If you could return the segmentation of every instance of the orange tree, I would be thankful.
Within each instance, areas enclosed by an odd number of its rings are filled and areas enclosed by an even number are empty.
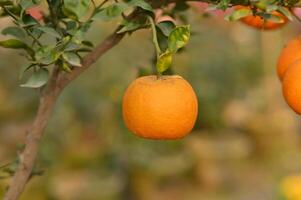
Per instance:
[[[172,107],[165,114],[169,121],[179,123],[183,130],[178,133],[179,129],[166,126],[162,126],[163,120],[152,115],[160,112],[149,105],[148,110],[149,119],[156,123],[158,129],[154,128],[151,123],[148,124],[142,120],[137,123],[135,107],[131,102],[135,100],[139,107],[138,114],[144,113],[143,98],[153,98],[153,93],[149,97],[148,88],[139,86],[147,95],[138,101],[133,95],[131,87],[125,100],[124,117],[129,128],[137,134],[145,137],[158,139],[177,138],[187,134],[192,127],[196,117],[197,103],[192,89],[188,83],[176,77],[171,78],[163,75],[171,67],[174,54],[188,43],[190,35],[190,26],[186,24],[184,13],[182,12],[190,8],[189,0],[104,0],[100,1],[92,0],[0,0],[0,17],[8,17],[13,21],[14,26],[3,27],[2,34],[12,36],[11,38],[0,42],[1,47],[21,50],[23,55],[27,58],[28,62],[20,68],[21,87],[34,89],[41,94],[37,113],[25,142],[25,148],[18,158],[18,167],[14,173],[9,187],[5,195],[4,200],[15,200],[19,198],[27,182],[33,175],[32,171],[36,158],[43,133],[58,98],[65,87],[79,76],[104,54],[121,41],[125,36],[130,35],[140,29],[151,29],[156,55],[156,61],[154,65],[156,69],[156,77],[152,77],[148,84],[156,85],[151,90],[158,91],[158,95],[171,95],[174,99],[181,98],[182,86],[191,97],[185,102],[179,105],[175,104],[175,108],[183,108],[179,115],[192,113],[189,121],[182,122]],[[224,18],[229,21],[241,20],[251,26],[264,29],[271,26],[276,29],[293,18],[293,7],[298,6],[299,0],[193,0],[209,3],[209,9],[219,9],[223,10],[235,6],[240,6]],[[97,45],[95,45],[85,38],[85,34],[93,24],[94,21],[101,20],[109,21],[119,17],[121,22],[114,32]],[[174,78],[185,86],[178,85],[179,91],[172,92],[168,88],[169,81],[174,82]],[[157,9],[161,9],[170,16],[165,20],[156,20],[155,14]],[[158,103],[168,107],[172,101],[166,97],[167,101]],[[174,18],[180,19],[180,24],[174,24]],[[145,131],[153,128],[152,133],[145,133]],[[175,131],[176,135],[160,135],[171,133]],[[133,109],[128,112],[128,107],[133,107]],[[161,127],[166,128],[166,132],[162,131]]]

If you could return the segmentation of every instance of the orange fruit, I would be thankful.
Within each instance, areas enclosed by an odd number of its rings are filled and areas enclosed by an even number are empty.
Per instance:
[[[283,49],[278,59],[277,67],[277,71],[278,77],[279,77],[281,81],[283,77],[285,72],[292,63],[293,63],[300,58],[301,58],[301,36],[298,37],[290,41]]]
[[[282,87],[283,95],[285,99],[288,104],[296,113],[301,114],[301,60],[299,60],[292,64],[286,71],[283,77],[282,83]]]
[[[162,76],[158,78],[155,76],[143,76],[133,81],[127,89],[123,98],[122,108],[123,110],[123,118],[128,129],[138,136],[151,139],[176,139],[181,138],[188,134],[192,129],[196,121],[198,109],[198,104],[196,95],[190,84],[180,76],[175,75],[173,76]]]
[[[299,174],[294,174],[296,175],[291,175],[284,178],[282,182],[281,187],[283,194],[286,198],[286,199],[291,200],[300,200],[301,198],[301,189],[300,191],[301,185],[301,175]]]
[[[287,19],[284,15],[279,12],[275,11],[274,10],[271,14],[275,16],[278,16],[282,18],[284,22],[280,23],[276,23],[269,20],[264,20],[262,17],[258,16],[247,16],[240,19],[240,21],[249,26],[251,26],[258,29],[271,30],[279,28],[286,24],[288,20]],[[250,9],[249,7],[243,6],[237,6],[234,8],[239,9],[246,8]]]

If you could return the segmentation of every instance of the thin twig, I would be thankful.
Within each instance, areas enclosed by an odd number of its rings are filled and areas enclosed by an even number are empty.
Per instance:
[[[18,19],[14,14],[9,11],[10,10],[5,7],[7,6],[2,6],[2,7],[6,13],[16,21],[18,21]]]
[[[153,36],[153,39],[152,40],[155,47],[157,58],[158,59],[161,53],[161,51],[158,41],[156,29],[155,23],[152,17],[150,16],[148,16],[149,22],[150,22]]]
[[[33,41],[37,43],[40,47],[44,45],[36,38],[35,37],[28,29],[24,29],[29,36],[33,39]]]
[[[95,1],[93,0],[91,0],[92,4],[94,8],[94,10],[97,6]]]
[[[98,6],[96,7],[100,8],[105,5],[108,1],[109,0],[105,0]]]

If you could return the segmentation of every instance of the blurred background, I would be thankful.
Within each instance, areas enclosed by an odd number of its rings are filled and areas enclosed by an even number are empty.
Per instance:
[[[121,114],[121,100],[127,86],[140,74],[150,73],[153,54],[153,46],[151,42],[151,31],[141,30],[126,38],[67,88],[61,96],[47,128],[40,151],[35,173],[43,176],[34,176],[28,185],[21,199],[28,200],[221,200],[301,200],[301,134],[300,117],[290,110],[283,100],[280,83],[275,70],[278,55],[286,42],[300,34],[301,26],[296,20],[277,31],[257,31],[238,22],[226,22],[220,13],[204,13],[197,7],[193,7],[187,14],[193,33],[188,47],[174,58],[173,72],[182,76],[191,83],[197,94],[199,102],[199,114],[194,131],[182,140],[174,141],[152,141],[139,138],[131,134],[124,125]],[[13,50],[0,49],[0,166],[13,162],[23,146],[24,138],[36,111],[38,100],[38,91],[19,87],[18,72],[20,68],[26,61]],[[118,22],[96,23],[87,36],[96,44],[113,31]],[[12,164],[0,169],[0,197],[4,193],[9,182],[8,176],[16,165]],[[7,26],[11,21],[1,18],[1,27]]]

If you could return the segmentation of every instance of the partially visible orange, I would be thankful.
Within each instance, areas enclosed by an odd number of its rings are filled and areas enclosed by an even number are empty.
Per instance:
[[[298,37],[290,41],[283,49],[278,59],[277,67],[277,71],[278,77],[279,77],[281,81],[283,77],[285,72],[292,63],[301,58],[301,36]]]
[[[188,134],[192,129],[196,121],[198,110],[198,105],[197,98],[193,89],[187,81],[181,77],[176,75],[174,76],[162,76],[158,78],[155,76],[147,76],[141,77],[133,81],[127,89],[123,98],[123,118],[128,129],[138,136],[151,139],[176,139],[181,138]]]
[[[271,30],[279,28],[286,24],[288,21],[287,17],[280,13],[281,12],[273,11],[272,14],[273,15],[281,17],[283,20],[283,22],[281,23],[277,23],[273,22],[270,20],[265,20],[259,16],[247,16],[240,19],[240,21],[249,26],[251,26],[258,29],[269,30]],[[243,6],[236,6],[235,9],[240,9],[244,8],[250,9],[249,7]]]
[[[300,200],[301,198],[301,175],[299,174],[295,174],[297,175],[291,175],[284,178],[282,182],[281,187],[283,194],[286,198],[288,200]]]
[[[289,67],[286,71],[283,77],[282,86],[283,95],[285,99],[288,104],[296,113],[301,114],[301,60],[295,62],[291,65]]]

